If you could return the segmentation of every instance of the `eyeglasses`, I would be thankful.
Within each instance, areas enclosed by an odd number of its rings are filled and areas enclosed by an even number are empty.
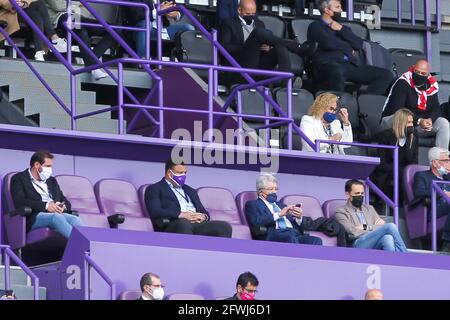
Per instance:
[[[276,191],[280,190],[276,187],[277,188],[264,188],[264,190],[271,191]]]
[[[450,162],[450,159],[439,159],[438,161],[447,163]]]
[[[414,74],[415,73],[422,76],[428,76],[429,73],[427,72],[416,70],[414,70]]]
[[[243,290],[248,293],[256,293],[259,291],[255,289],[256,290],[245,289],[245,287]]]

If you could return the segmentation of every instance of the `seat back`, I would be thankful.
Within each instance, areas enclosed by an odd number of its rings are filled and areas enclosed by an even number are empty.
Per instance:
[[[118,225],[119,229],[147,231],[154,231],[153,226],[149,218],[146,217],[141,206],[136,189],[133,184],[123,180],[111,179],[104,179],[97,182],[95,186],[95,192],[100,209],[100,210],[108,215],[117,214],[122,214],[126,217],[124,223]]]
[[[206,299],[202,296],[197,294],[189,293],[172,293],[166,297],[166,300],[204,300]]]
[[[412,164],[405,167],[403,172],[404,186],[406,195],[406,199],[408,203],[409,203],[414,200],[415,196],[414,195],[414,176],[416,172],[429,170],[428,166]]]
[[[347,22],[343,22],[343,24],[351,29],[353,33],[364,40],[370,40],[370,34],[369,30],[366,25],[355,21],[352,22],[348,21]]]
[[[175,54],[179,61],[192,63],[207,64],[213,64],[213,60],[212,43],[199,31],[195,31],[189,30],[177,34],[175,42]],[[207,76],[207,70],[200,69],[196,70],[194,69],[197,74],[201,77],[205,79]]]
[[[231,224],[242,224],[233,194],[230,190],[224,188],[212,187],[202,187],[197,189],[198,195],[203,205],[210,215],[211,220],[219,220],[228,222]]]
[[[282,197],[281,202],[288,205],[302,204],[303,213],[304,215],[313,219],[316,219],[324,216],[322,209],[319,202],[316,198],[308,196],[298,195],[289,195]]]
[[[246,202],[250,201],[255,200],[258,198],[257,193],[254,191],[246,191],[239,193],[236,197],[236,203],[241,220],[244,224],[248,225],[248,222],[245,213],[245,206]]]
[[[148,187],[152,184],[147,184],[140,186],[138,190],[138,196],[141,206],[143,212],[145,216],[150,218],[149,211],[148,213],[147,207],[145,201],[145,194],[147,187]]]
[[[7,174],[6,174],[3,179],[3,189],[2,191],[4,196],[7,212],[3,212],[6,213],[15,209],[14,201],[13,200],[10,187],[11,187],[11,180],[14,175],[18,173],[19,172],[11,172]]]
[[[286,30],[286,26],[283,20],[275,16],[267,15],[258,15],[258,19],[264,23],[266,29],[271,31],[274,35],[280,38],[284,38]]]
[[[372,138],[381,131],[380,126],[380,120],[383,108],[386,100],[386,96],[376,95],[360,95],[358,99],[359,112],[363,116],[366,123],[370,131],[370,137],[367,138]]]
[[[398,77],[409,70],[410,66],[415,65],[416,62],[421,59],[427,59],[424,53],[420,51],[416,50],[408,49],[394,48],[390,48],[389,51],[391,52],[394,65],[394,70],[397,76]]]
[[[265,100],[259,92],[254,89],[241,90],[241,99],[242,113],[253,115],[265,115]],[[259,123],[263,123],[265,120],[258,119],[244,118],[244,122]],[[273,114],[272,109],[268,103],[268,116]],[[270,90],[268,94],[270,97]],[[237,104],[237,99],[236,102]],[[237,106],[236,109],[237,111]]]
[[[95,195],[92,184],[87,178],[79,176],[67,175],[59,175],[55,177],[66,198],[70,201],[72,209],[79,212],[88,213],[93,213],[100,214],[100,212]]]
[[[296,123],[299,123],[303,115],[307,114],[308,110],[314,101],[314,97],[309,91],[302,89],[292,89],[292,115]],[[287,105],[287,88],[280,88],[275,93],[276,101],[280,106],[287,114],[288,110]]]
[[[142,292],[138,290],[126,290],[128,291],[124,291],[119,295],[118,300],[135,300],[139,299],[139,298],[142,294]]]
[[[295,37],[299,43],[303,43],[303,42],[307,41],[307,31],[310,23],[314,21],[313,19],[305,19],[301,18],[303,19],[295,19],[291,21],[291,25],[292,31]]]
[[[345,199],[333,199],[325,201],[322,205],[322,210],[325,217],[326,218],[334,218],[335,214],[337,208],[342,206],[346,204],[347,200]]]

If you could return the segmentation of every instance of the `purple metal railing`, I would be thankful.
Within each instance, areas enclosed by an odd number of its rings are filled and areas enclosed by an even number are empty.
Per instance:
[[[11,288],[10,262],[10,258],[32,279],[33,285],[33,296],[34,300],[39,300],[39,279],[24,263],[10,248],[10,246],[6,245],[0,245],[0,252],[2,252],[4,266],[5,268],[5,290],[10,290]]]
[[[394,223],[398,226],[399,210],[399,185],[398,150],[398,146],[397,146],[370,144],[350,142],[346,142],[327,140],[316,140],[315,152],[320,152],[320,144],[324,143],[329,144],[342,145],[362,147],[370,148],[383,149],[393,150],[393,191],[394,200],[391,199],[381,190],[367,177],[366,181],[368,189],[372,188],[374,192],[384,200],[388,206],[394,210]]]
[[[84,261],[84,284],[85,296],[85,300],[90,300],[90,288],[89,283],[90,283],[89,279],[90,275],[90,267],[93,267],[94,269],[102,278],[108,285],[110,288],[110,294],[111,300],[116,300],[116,283],[110,279],[97,263],[91,258],[89,252],[85,252]]]
[[[435,253],[437,250],[437,211],[436,213],[437,207],[437,203],[436,205],[437,197],[437,193],[444,198],[446,202],[450,204],[450,197],[438,186],[441,185],[450,185],[450,181],[441,181],[433,180],[432,182],[431,189],[431,193],[432,197],[431,200],[432,206],[431,204],[432,215],[431,219],[432,223],[432,249]],[[426,230],[428,229],[427,222],[426,224]]]

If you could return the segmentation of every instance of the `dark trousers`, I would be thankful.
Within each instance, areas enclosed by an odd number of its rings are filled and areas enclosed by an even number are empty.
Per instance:
[[[234,56],[241,66],[245,68],[260,69],[273,69],[278,64],[280,71],[290,71],[290,60],[287,47],[285,46],[286,40],[277,37],[272,34],[272,32],[262,28],[255,28],[248,37],[243,47],[239,53]],[[262,52],[260,49],[262,44],[266,44],[274,47],[268,52]]]
[[[42,0],[41,0],[30,3],[30,5],[25,11],[36,24],[40,28],[48,38],[56,33],[50,20],[50,18],[46,6]],[[44,47],[42,39],[33,31],[33,39],[36,51],[43,51]]]
[[[93,52],[97,58],[102,56],[106,51],[108,49],[112,47],[115,41],[112,36],[106,34],[102,38],[94,47]],[[83,28],[73,30],[80,37],[82,41],[90,47],[91,39],[90,41],[90,36],[87,30]],[[81,54],[86,66],[90,66],[96,64],[94,60],[80,44],[79,46]],[[58,21],[57,29],[65,31],[63,23],[67,21],[67,14],[63,14]],[[82,18],[82,22],[97,23],[96,20]]]
[[[166,232],[186,234],[190,234],[210,236],[223,237],[231,238],[232,232],[232,228],[230,224],[226,222],[222,221],[205,221],[201,223],[192,223],[186,219],[180,218],[169,223],[169,225],[163,230]]]
[[[447,218],[443,228],[442,239],[446,241],[446,242],[450,242],[450,204],[448,204],[445,200],[441,199],[440,198],[437,202],[436,213],[438,218],[445,216],[447,216]],[[431,206],[428,212],[428,220],[431,221]]]
[[[368,85],[367,94],[385,95],[388,88],[394,79],[393,75],[389,70],[377,67],[366,65],[357,66],[348,62],[337,62],[333,63],[325,64],[316,69],[314,76],[316,82],[320,83],[320,90],[339,91],[344,91],[345,81],[351,81],[357,84],[363,84]]]
[[[266,235],[266,240],[270,241],[281,242],[294,243],[305,244],[318,245],[322,245],[322,241],[320,238],[313,236],[301,235],[297,229],[291,228],[285,229],[274,229],[268,232],[267,237]]]

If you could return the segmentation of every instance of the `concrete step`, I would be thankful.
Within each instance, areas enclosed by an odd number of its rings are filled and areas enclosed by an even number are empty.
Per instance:
[[[48,101],[46,102],[56,101],[53,97],[40,83],[36,84],[38,86],[26,86],[10,83],[9,96],[10,101],[12,101],[23,98],[30,98],[32,102],[37,101]],[[78,103],[96,104],[96,93],[89,91],[82,91],[78,90],[76,97]],[[67,104],[70,103],[70,91],[69,87],[65,87],[60,89],[55,90],[56,94]]]
[[[67,114],[58,103],[44,103],[46,102],[29,103],[27,99],[25,99],[25,103],[24,112],[25,116],[36,115],[34,114],[40,113],[43,118],[49,113],[57,114],[61,115],[65,115]],[[91,112],[100,110],[111,107],[108,105],[84,104],[77,103],[77,115],[83,114]],[[97,118],[111,119],[111,112],[107,112],[96,115]],[[70,105],[67,106],[70,108]]]
[[[19,285],[28,285],[30,280],[27,274],[19,267],[15,266],[11,266],[10,269],[11,283]],[[2,266],[0,266],[0,287],[4,287],[5,279],[5,268],[2,264]]]
[[[18,300],[33,300],[34,298],[34,289],[32,286],[11,284],[11,289],[14,293]],[[39,300],[46,300],[47,293],[47,289],[44,287],[39,287]],[[3,284],[2,285],[1,283],[0,287],[3,291],[5,288]]]
[[[77,121],[77,130],[84,131],[88,131],[108,133],[118,133],[118,120],[114,119],[108,119],[96,117],[92,117],[81,119]],[[46,113],[45,115],[39,114],[40,127],[59,129],[65,129],[70,130],[71,126],[70,117],[67,115],[52,113]],[[125,125],[126,128],[126,122]]]

